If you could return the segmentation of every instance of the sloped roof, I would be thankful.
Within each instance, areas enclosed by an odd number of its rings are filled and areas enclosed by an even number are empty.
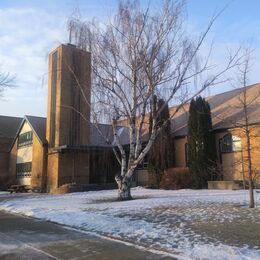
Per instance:
[[[10,149],[12,145],[14,139],[16,135],[17,130],[19,127],[23,119],[18,117],[14,117],[4,116],[0,115],[0,152],[9,152]]]
[[[240,88],[205,98],[210,104],[212,115],[213,130],[217,130],[231,128],[244,123],[243,120],[243,111],[239,99],[243,93],[244,88]],[[12,146],[14,141],[20,130],[24,122],[27,121],[30,125],[41,143],[43,144],[47,143],[45,135],[46,129],[46,118],[26,115],[24,118],[4,116],[0,116],[0,152],[8,152]],[[186,136],[188,131],[187,125],[189,114],[189,104],[185,104],[180,110],[176,112],[176,107],[170,107],[170,114],[176,113],[175,114],[171,122],[172,131],[175,136]],[[248,86],[246,90],[248,101],[254,100],[253,104],[248,109],[250,121],[249,124],[260,123],[260,84],[253,84],[255,85]],[[90,125],[90,146],[110,147],[99,133],[93,122]],[[111,125],[105,124],[99,124],[99,128],[103,136],[108,139],[111,143],[114,143],[114,138]],[[120,141],[124,146],[129,143],[129,131],[125,124],[117,128]],[[144,133],[144,139],[147,134],[148,133]],[[148,131],[148,126],[145,131],[146,132]]]
[[[1,127],[1,119],[4,118],[2,121],[7,121],[9,124],[6,125],[5,132],[8,133],[8,128],[11,127],[13,132],[7,150],[8,152],[14,143],[14,141],[19,134],[24,123],[27,122],[31,127],[37,137],[42,144],[48,143],[45,136],[46,134],[46,118],[26,115],[25,117],[20,119],[16,125],[12,124],[12,120],[6,120],[6,116],[0,117],[0,125]],[[114,140],[112,126],[107,124],[99,124],[99,128],[102,133],[102,137],[97,129],[93,123],[90,124],[90,146],[108,147],[112,145],[107,144],[104,137],[108,139],[112,144]],[[123,145],[129,143],[128,129],[124,127],[118,127],[118,134],[120,141]]]
[[[15,141],[19,134],[25,122],[27,122],[30,126],[32,129],[32,130],[37,137],[41,144],[46,144],[47,142],[45,137],[46,125],[46,118],[41,117],[31,116],[26,115],[22,120],[19,126],[13,139],[9,150],[12,148],[15,142]]]
[[[245,125],[245,120],[243,112],[243,98],[244,88],[240,88],[229,92],[224,93],[208,99],[211,106],[213,124],[213,128],[216,130],[221,129],[230,128],[242,125]],[[248,107],[247,107],[249,122],[249,124],[256,124],[260,123],[260,84],[257,84],[246,87],[246,95]],[[217,103],[216,106],[213,102]],[[229,97],[227,100],[227,96]]]
[[[90,126],[90,145],[93,146],[100,146],[107,147],[111,146],[111,145],[107,143],[105,139],[108,139],[110,143],[112,143],[113,145],[114,139],[112,126],[107,124],[98,124],[98,128],[101,132],[102,134],[99,133],[95,124],[91,123]],[[124,145],[129,143],[129,139],[128,130],[126,127],[117,127],[118,132],[118,136],[121,144]]]
[[[23,119],[24,118],[17,117],[13,117],[0,115],[0,138],[14,138],[16,135],[16,133]]]
[[[93,146],[110,146],[106,143],[105,139],[107,139],[110,141],[112,141],[112,135],[113,137],[112,129],[111,125],[105,124],[99,124],[98,129],[101,131],[102,135],[103,136],[101,136],[96,127],[95,124],[91,123],[90,126],[90,145]]]
[[[243,113],[239,98],[243,92],[244,88],[240,88],[212,96],[206,97],[206,99],[209,103],[211,108],[213,128],[214,130],[225,129],[234,127],[238,124],[243,124]],[[176,107],[170,107],[170,114],[176,113],[171,122],[172,133],[176,136],[185,136],[188,132],[187,126],[189,114],[189,103],[183,106],[180,110],[176,112]],[[99,124],[99,128],[103,135],[101,136],[94,124],[91,122],[90,129],[90,145],[106,147],[110,146],[105,141],[103,137],[107,138],[112,144],[114,141],[113,133],[111,125],[105,124]],[[248,86],[246,90],[248,99],[251,100],[255,97],[259,97],[249,109],[250,123],[260,123],[260,84],[253,84],[255,85]],[[118,127],[118,134],[121,144],[125,145],[129,143],[129,131],[126,120],[122,120],[122,127]],[[143,134],[143,142],[148,138],[147,133],[149,127],[147,121]],[[149,116],[147,116],[146,120],[149,120]]]
[[[243,111],[243,107],[240,100],[244,92],[244,88],[240,88],[212,96],[206,98],[210,105],[212,114],[212,119],[213,129],[216,130],[231,128],[239,126],[244,124]],[[253,101],[251,105],[248,107],[249,123],[254,124],[260,123],[260,84],[255,84],[247,87],[246,90],[247,98],[248,102]],[[172,130],[175,136],[183,136],[187,135],[188,130],[187,125],[189,114],[189,104],[186,104],[179,110],[173,118],[171,122]],[[176,111],[176,107],[170,109],[171,114]]]

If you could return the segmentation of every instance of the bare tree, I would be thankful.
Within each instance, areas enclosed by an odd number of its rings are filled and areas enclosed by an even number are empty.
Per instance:
[[[252,112],[259,107],[260,103],[260,89],[252,95],[250,95],[248,87],[249,83],[249,75],[251,67],[250,63],[252,51],[250,48],[245,48],[245,57],[244,62],[238,67],[239,71],[239,82],[242,86],[242,91],[238,98],[239,107],[242,111],[242,116],[239,121],[235,123],[235,127],[239,129],[242,133],[245,138],[245,145],[243,149],[246,156],[242,156],[243,160],[243,166],[245,165],[249,187],[249,208],[255,208],[254,193],[254,182],[257,177],[258,173],[257,169],[255,169],[252,158],[252,153],[257,141],[255,137],[259,137],[256,130],[255,123],[260,123],[255,121],[255,115],[252,115]]]
[[[164,0],[160,10],[143,9],[137,1],[120,1],[117,14],[106,25],[94,23],[81,23],[82,28],[78,31],[86,33],[84,37],[88,42],[88,48],[92,54],[93,81],[92,86],[93,97],[98,106],[100,111],[105,112],[107,121],[112,125],[114,140],[111,144],[121,168],[121,173],[115,178],[118,185],[118,198],[122,200],[131,199],[130,187],[132,178],[137,167],[148,153],[156,137],[181,108],[194,97],[209,87],[224,82],[224,74],[239,64],[241,58],[238,50],[229,55],[227,62],[222,68],[215,68],[215,74],[211,74],[210,53],[205,57],[199,54],[208,33],[220,13],[214,16],[209,23],[204,32],[197,37],[193,36],[185,31],[185,1]],[[146,135],[148,128],[150,105],[153,94],[164,98],[165,104],[153,117],[150,136]],[[161,112],[167,105],[178,101],[178,105],[165,122],[159,125],[157,120]],[[121,137],[122,125],[128,128],[128,146],[124,146]],[[97,111],[92,110],[92,118],[98,131]],[[200,79],[199,87],[194,88],[194,78]]]
[[[6,90],[6,88],[11,87],[14,79],[14,77],[10,76],[10,74],[8,73],[0,72],[0,98],[3,94],[4,90]]]

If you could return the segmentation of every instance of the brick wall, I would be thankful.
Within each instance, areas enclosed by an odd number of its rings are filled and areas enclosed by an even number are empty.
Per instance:
[[[33,151],[32,164],[31,187],[33,188],[37,188],[41,190],[44,190],[46,186],[46,177],[47,157],[47,148],[42,144],[40,142],[35,134],[33,134],[33,145],[32,149]]]

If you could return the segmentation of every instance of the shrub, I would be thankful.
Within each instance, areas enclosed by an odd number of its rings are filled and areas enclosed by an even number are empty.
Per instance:
[[[192,180],[192,178],[189,172],[188,168],[170,168],[166,170],[165,171],[163,175],[162,180],[160,184],[160,188],[165,189],[180,189],[191,188],[193,183]]]

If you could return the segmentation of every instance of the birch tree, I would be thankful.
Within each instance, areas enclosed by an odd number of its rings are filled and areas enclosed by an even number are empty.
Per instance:
[[[210,51],[205,55],[199,55],[207,36],[219,14],[213,16],[205,30],[196,37],[186,31],[185,1],[171,0],[164,0],[158,10],[142,7],[138,1],[119,1],[117,13],[105,24],[94,22],[71,23],[80,36],[79,47],[85,47],[92,52],[92,68],[93,76],[92,89],[93,97],[100,111],[106,115],[106,122],[112,125],[114,140],[111,144],[121,168],[120,174],[115,177],[118,187],[118,199],[123,200],[131,200],[131,181],[137,167],[148,153],[157,136],[180,109],[184,105],[197,95],[207,88],[224,82],[224,76],[226,72],[234,68],[240,62],[239,49],[229,55],[225,64],[220,67],[215,67],[214,74],[211,70],[213,65],[210,61]],[[165,99],[165,105],[178,104],[172,112],[168,120],[159,125],[157,119],[164,107],[157,111],[152,121],[151,132],[148,138],[146,134],[148,129],[150,105],[154,94]],[[128,147],[124,146],[120,137],[120,128],[123,124],[128,130]],[[99,133],[97,111],[92,107],[92,118]],[[200,79],[196,89],[194,87],[194,78]]]

